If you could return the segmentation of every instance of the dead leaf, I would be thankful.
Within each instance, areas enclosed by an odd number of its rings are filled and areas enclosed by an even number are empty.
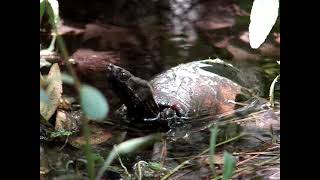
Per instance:
[[[72,104],[76,102],[76,99],[72,97],[62,97],[60,100],[59,106],[58,107],[59,109],[68,110],[72,110]]]
[[[97,125],[89,124],[91,131],[91,136],[89,141],[90,145],[96,145],[101,144],[109,140],[112,136],[111,132],[109,130],[102,127],[100,127]],[[86,141],[84,136],[76,136],[78,137],[74,137],[69,140],[69,143],[73,146],[78,148],[86,144]]]
[[[223,158],[223,154],[215,154],[214,157],[214,164],[219,165],[223,165],[224,161]],[[208,165],[209,164],[210,164],[209,156],[206,156],[202,161],[202,163],[204,163]]]
[[[72,122],[68,121],[67,116],[65,112],[66,111],[60,110],[57,111],[56,119],[55,128],[56,132],[58,130],[69,130],[71,127],[71,123]]]
[[[49,99],[48,103],[47,103],[40,101],[40,114],[45,118],[43,119],[49,120],[51,117],[55,112],[59,104],[62,93],[62,83],[60,69],[58,65],[59,64],[54,64],[51,68],[49,73],[45,80],[47,85],[45,89],[45,92]]]

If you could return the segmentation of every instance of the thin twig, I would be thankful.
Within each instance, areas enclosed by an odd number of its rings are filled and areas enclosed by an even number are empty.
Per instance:
[[[59,147],[59,151],[61,151],[63,149],[65,149],[63,148],[67,145],[69,137],[70,136],[67,136],[64,144],[60,149]]]
[[[236,166],[239,166],[245,163],[258,157],[260,154],[257,154],[249,158],[237,163]]]
[[[255,152],[241,153],[232,153],[235,155],[277,155],[281,152],[276,152],[270,151],[272,152]]]

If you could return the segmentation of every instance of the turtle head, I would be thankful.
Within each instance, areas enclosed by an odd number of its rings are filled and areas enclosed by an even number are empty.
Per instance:
[[[113,81],[118,84],[122,84],[125,85],[131,77],[135,77],[130,72],[118,66],[112,64],[108,64],[107,67],[107,79],[108,77],[109,81]]]
[[[128,110],[129,115],[139,119],[155,117],[159,115],[159,107],[155,100],[153,96],[153,91],[151,85],[147,81],[135,76],[128,71],[118,66],[111,64],[107,64],[107,76],[110,84],[113,90],[121,100],[126,106]]]

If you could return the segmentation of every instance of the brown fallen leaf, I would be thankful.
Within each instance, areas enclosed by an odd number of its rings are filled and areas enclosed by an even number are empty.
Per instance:
[[[67,119],[67,114],[66,116],[65,111],[61,110],[58,110],[57,113],[56,117],[55,130],[65,130],[70,129],[71,125],[71,124]]]
[[[59,106],[58,107],[59,109],[68,110],[72,110],[72,105],[75,101],[76,103],[76,99],[72,97],[62,97],[60,100]]]
[[[224,154],[215,154],[214,157],[214,163],[218,165],[222,165],[224,164],[223,155]],[[209,165],[210,163],[210,161],[209,156],[205,156],[205,157],[199,159],[199,163],[202,164]]]
[[[91,131],[91,136],[89,141],[90,145],[98,145],[103,143],[109,140],[112,136],[111,132],[109,130],[102,127],[100,127],[97,125],[89,124]],[[78,148],[86,144],[86,142],[85,137],[81,135],[81,136],[74,137],[70,138],[69,143],[73,146],[77,148]]]

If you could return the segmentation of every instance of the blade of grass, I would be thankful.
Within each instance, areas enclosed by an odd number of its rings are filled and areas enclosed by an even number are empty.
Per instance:
[[[231,178],[234,172],[235,164],[235,160],[234,160],[232,155],[227,152],[224,152],[224,161],[223,174],[223,178],[221,179],[226,180],[227,180]]]
[[[210,145],[209,158],[210,166],[213,176],[215,175],[215,168],[214,155],[215,153],[216,139],[218,131],[218,126],[216,126],[212,129],[211,130]]]

